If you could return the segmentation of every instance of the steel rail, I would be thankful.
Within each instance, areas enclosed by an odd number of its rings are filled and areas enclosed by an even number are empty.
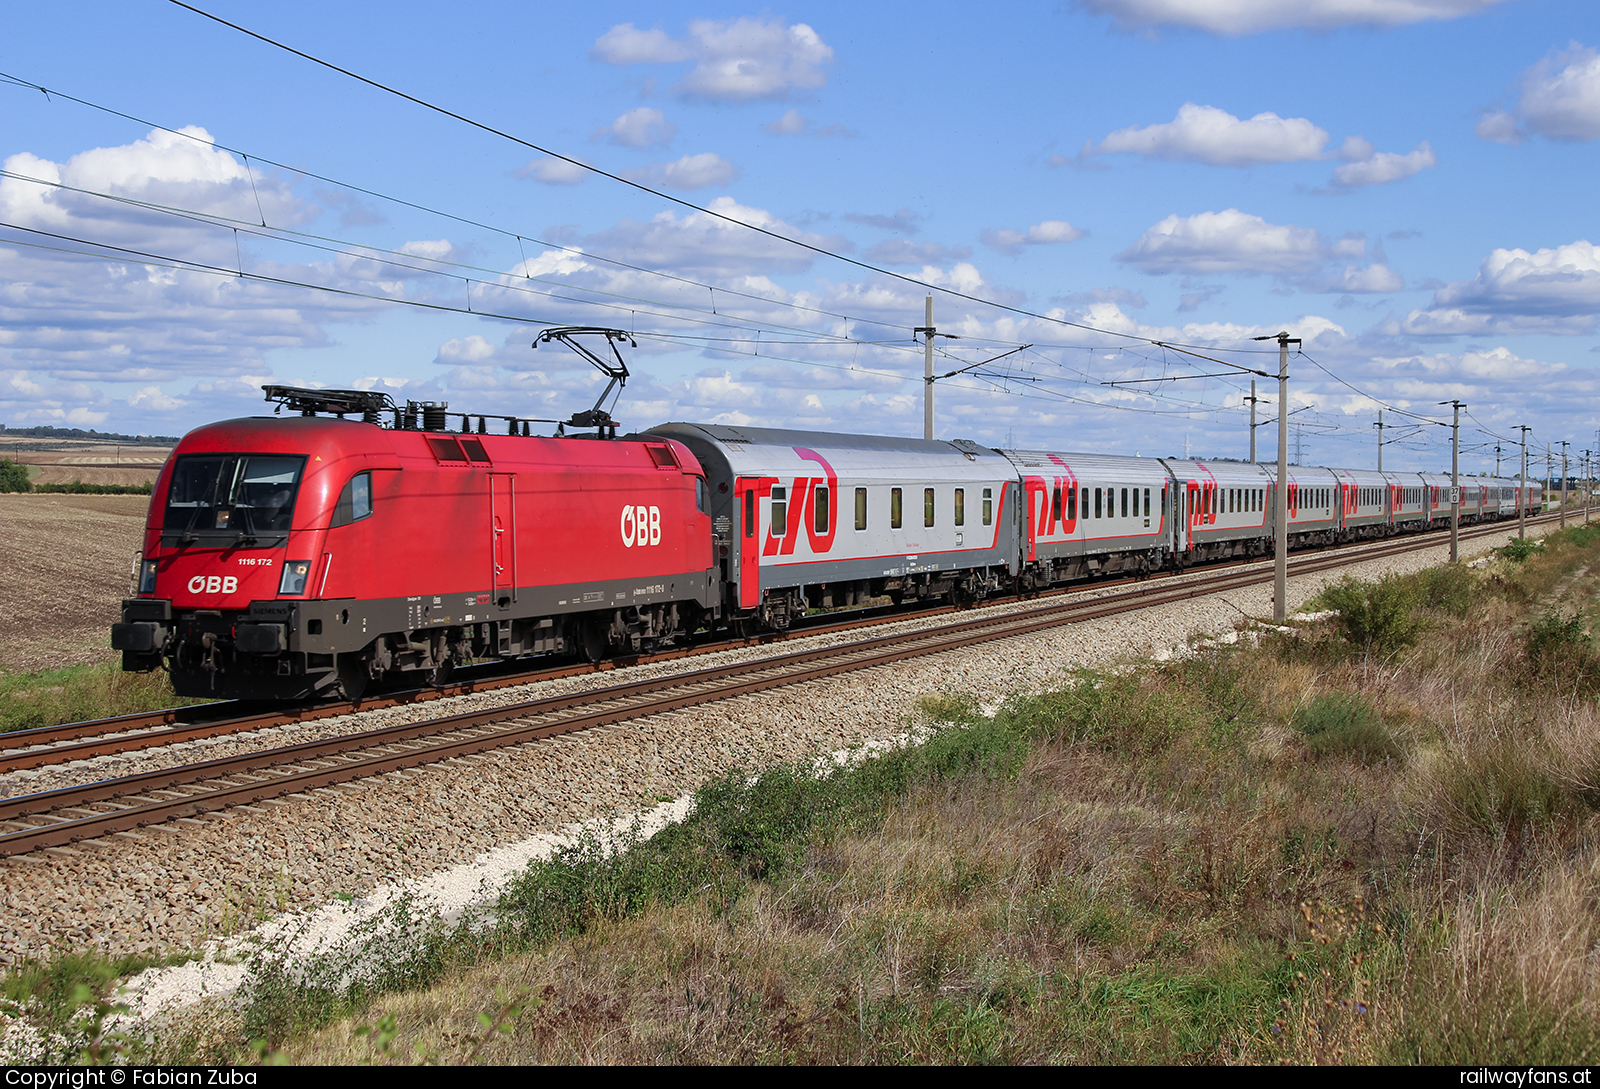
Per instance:
[[[166,746],[194,740],[230,735],[515,686],[767,644],[782,637],[778,632],[764,634],[589,663],[576,663],[453,682],[446,685],[377,695],[352,701],[334,701],[231,717],[211,718],[204,713],[209,708],[237,706],[241,701],[183,707],[0,734],[0,773]],[[866,628],[957,611],[944,606],[863,618],[857,615],[837,622],[822,622],[791,633],[805,637]],[[1419,546],[1420,538],[1406,537],[1303,550],[1294,566],[1299,567],[1307,558],[1329,552],[1369,554],[1405,541],[1405,549]],[[1042,591],[1038,597],[1078,594],[1138,580],[1131,578]],[[1467,539],[1497,532],[1497,524],[1466,530]],[[1230,561],[1218,569],[1233,568],[1266,561],[1251,559]],[[1171,579],[1194,571],[1164,571],[1153,577]],[[51,744],[89,737],[77,744]]]
[[[1035,632],[1057,626],[1261,584],[1272,579],[1270,570],[1230,571],[1184,583],[1140,587],[1057,604],[768,658],[390,727],[13,798],[0,799],[0,822],[24,826],[0,835],[0,857],[101,837],[143,826],[370,777],[759,691]],[[1358,559],[1344,553],[1303,556],[1293,567],[1301,575],[1345,566]],[[1434,547],[1434,541],[1410,538],[1361,554],[1360,560]],[[87,812],[79,806],[113,804],[109,812]],[[347,756],[351,751],[376,750],[376,756]],[[24,823],[41,817],[51,822],[41,826]],[[179,797],[150,798],[161,792]]]

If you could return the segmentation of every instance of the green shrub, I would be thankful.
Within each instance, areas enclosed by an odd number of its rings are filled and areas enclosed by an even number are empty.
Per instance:
[[[1363,761],[1386,759],[1400,755],[1400,747],[1385,726],[1376,708],[1356,694],[1318,694],[1297,712],[1293,724],[1304,738],[1308,749],[1314,756],[1355,754]]]
[[[1339,582],[1326,588],[1319,597],[1321,602],[1338,613],[1336,623],[1346,641],[1366,654],[1390,654],[1416,641],[1420,628],[1420,619],[1416,612],[1424,597],[1414,581],[1396,576],[1387,576],[1375,584],[1346,576]]]
[[[1473,603],[1478,585],[1478,578],[1472,570],[1458,563],[1428,567],[1414,576],[1419,588],[1421,602],[1425,607],[1442,611],[1457,617],[1465,616]]]
[[[32,490],[32,486],[27,467],[8,459],[0,459],[0,492],[28,492]]]
[[[1505,545],[1493,550],[1494,554],[1515,563],[1522,563],[1534,554],[1543,552],[1545,548],[1542,542],[1524,538],[1514,538]]]

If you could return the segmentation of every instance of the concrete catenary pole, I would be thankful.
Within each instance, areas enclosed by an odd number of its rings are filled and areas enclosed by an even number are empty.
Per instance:
[[[1382,410],[1380,409],[1378,413],[1378,420],[1375,426],[1377,430],[1378,438],[1377,463],[1377,471],[1381,473],[1383,469],[1383,431],[1384,427]]]
[[[924,438],[931,441],[934,437],[934,399],[933,340],[935,331],[933,317],[934,300],[930,292],[925,301],[925,327],[922,331],[924,336],[925,356],[924,434]]]
[[[1526,521],[1527,450],[1526,432],[1532,429],[1527,425],[1518,425],[1521,432],[1521,447],[1519,485],[1517,499],[1519,524],[1518,533],[1519,539],[1525,539]]]
[[[1459,416],[1463,403],[1451,400],[1454,412],[1452,428],[1453,433],[1452,444],[1452,501],[1450,554],[1449,561],[1453,563],[1458,562],[1459,553],[1460,494],[1459,473]]]
[[[1275,335],[1252,338],[1258,340],[1278,340],[1280,352],[1279,379],[1278,463],[1277,478],[1274,491],[1275,541],[1274,617],[1276,623],[1283,624],[1286,619],[1287,587],[1287,536],[1289,515],[1287,471],[1288,416],[1287,369],[1288,347],[1290,343],[1301,344],[1300,338],[1290,338],[1286,331]]]
[[[1251,381],[1250,399],[1249,461],[1253,464],[1257,461],[1256,431],[1257,427],[1257,390],[1256,381],[1253,377]]]
[[[1561,440],[1559,444],[1563,447],[1562,455],[1561,504],[1560,527],[1564,529],[1566,525],[1566,521],[1568,460],[1567,449],[1569,445],[1569,440]]]

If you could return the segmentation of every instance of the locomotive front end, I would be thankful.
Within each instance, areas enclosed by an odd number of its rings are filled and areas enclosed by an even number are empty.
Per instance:
[[[292,420],[233,420],[194,431],[180,443],[155,486],[137,573],[136,596],[123,601],[122,620],[111,628],[112,649],[122,651],[124,671],[147,671],[166,666],[178,695],[220,698],[305,698],[328,686],[333,672],[332,655],[305,652],[295,634],[296,609],[314,593],[322,531],[310,523],[326,520],[322,493],[330,484],[321,468],[341,458],[327,422]]]

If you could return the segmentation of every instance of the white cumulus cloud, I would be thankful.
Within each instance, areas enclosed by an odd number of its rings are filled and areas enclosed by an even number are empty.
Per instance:
[[[1219,166],[1246,166],[1269,163],[1309,161],[1320,159],[1330,138],[1328,132],[1304,118],[1284,118],[1272,112],[1259,113],[1245,121],[1217,107],[1188,103],[1183,104],[1172,122],[1121,129],[1110,134],[1097,145],[1085,144],[1084,154],[1137,154],[1169,161],[1193,161]]]
[[[1093,12],[1111,15],[1119,28],[1128,29],[1166,25],[1191,28],[1227,36],[1239,36],[1281,29],[1323,30],[1352,25],[1391,27],[1424,21],[1452,19],[1478,13],[1503,0],[1078,0],[1079,5]]]
[[[682,157],[671,162],[653,164],[640,170],[621,171],[621,176],[646,184],[663,188],[689,190],[725,186],[737,177],[738,169],[733,163],[714,153],[707,152]]]
[[[730,21],[697,20],[690,23],[687,38],[675,39],[660,29],[640,30],[630,23],[620,24],[602,35],[591,49],[591,58],[616,65],[673,63],[694,60],[694,67],[674,89],[683,96],[730,101],[783,98],[793,89],[811,89],[826,85],[826,67],[833,62],[834,52],[807,23],[785,24],[778,19],[742,17]]]
[[[532,161],[516,172],[518,178],[531,178],[544,184],[561,185],[574,185],[584,180],[592,173],[574,162],[553,157],[546,157]]]
[[[1522,143],[1531,133],[1563,141],[1585,141],[1600,138],[1600,52],[1573,41],[1567,49],[1553,52],[1526,71],[1522,76],[1518,100],[1512,109],[1492,109],[1480,119],[1474,130],[1480,138],[1506,144]]]
[[[664,146],[670,144],[677,131],[677,126],[666,119],[662,110],[651,107],[638,107],[627,111],[594,134],[596,138],[605,138],[614,144],[630,147]]]
[[[761,126],[763,131],[773,135],[797,135],[806,131],[810,126],[811,122],[801,114],[797,109],[791,108],[775,120]]]
[[[1325,250],[1314,229],[1289,225],[1275,225],[1234,208],[1219,212],[1206,212],[1186,217],[1170,215],[1147,230],[1135,244],[1115,258],[1153,274],[1178,272],[1199,274],[1240,273],[1304,274],[1314,270],[1325,261]]]
[[[1332,180],[1340,188],[1355,188],[1389,183],[1409,177],[1423,170],[1437,166],[1438,158],[1427,141],[1423,141],[1411,152],[1403,155],[1389,152],[1375,153],[1363,160],[1348,163],[1335,169]]]
[[[1411,312],[1404,325],[1407,332],[1429,335],[1535,332],[1578,335],[1593,332],[1600,309],[1600,249],[1585,239],[1531,253],[1522,249],[1497,249],[1484,259],[1474,279],[1454,282],[1439,289],[1429,307]]]
[[[1055,244],[1071,242],[1086,236],[1087,231],[1075,227],[1067,221],[1047,220],[1022,230],[1007,228],[991,228],[982,232],[979,239],[983,244],[1009,255],[1020,253],[1025,246]]]

